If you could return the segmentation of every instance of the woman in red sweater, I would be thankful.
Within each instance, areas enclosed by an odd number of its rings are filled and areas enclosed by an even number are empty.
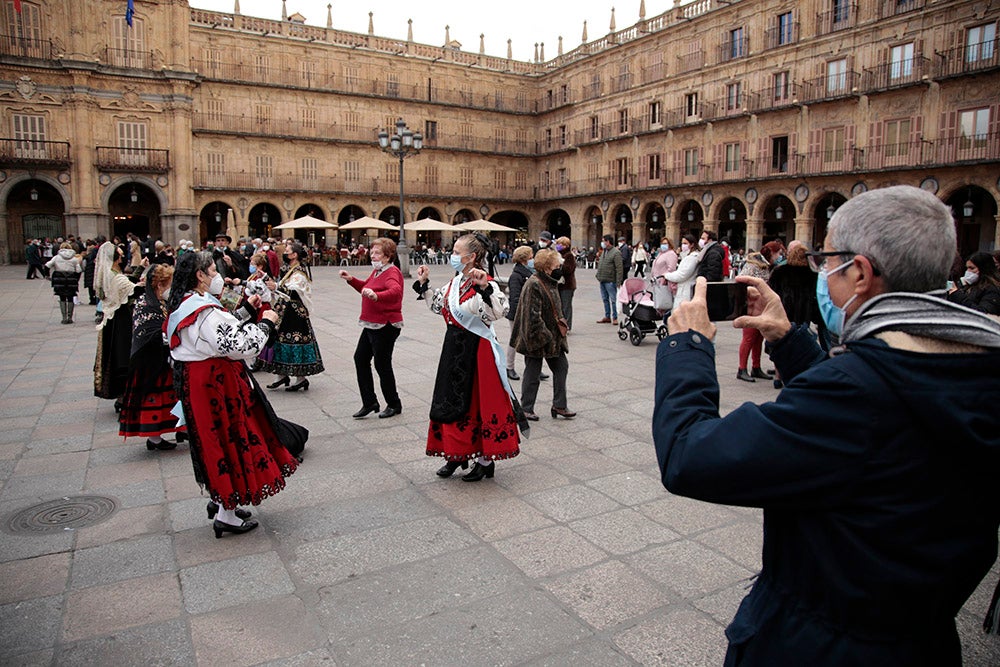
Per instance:
[[[359,323],[362,330],[354,355],[358,383],[362,401],[362,408],[352,416],[358,420],[380,409],[375,391],[371,367],[373,357],[386,407],[378,414],[379,418],[389,418],[401,413],[402,407],[397,391],[392,365],[392,356],[394,345],[403,325],[402,310],[403,281],[401,271],[392,263],[396,256],[396,243],[389,238],[379,238],[371,243],[370,258],[374,270],[367,280],[359,280],[345,270],[340,270],[340,277],[362,295],[362,305]]]

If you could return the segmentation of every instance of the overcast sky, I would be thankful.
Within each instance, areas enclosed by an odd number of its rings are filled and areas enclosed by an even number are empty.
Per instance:
[[[621,30],[638,22],[640,0],[579,0],[573,3],[554,0],[479,0],[424,2],[393,0],[287,0],[287,14],[299,13],[305,16],[307,25],[326,27],[327,4],[332,4],[333,28],[364,34],[368,31],[368,13],[374,12],[374,31],[376,35],[406,40],[408,19],[413,19],[414,42],[438,46],[444,45],[446,24],[450,26],[450,38],[461,42],[463,51],[478,52],[480,32],[485,34],[485,50],[488,55],[506,58],[508,38],[512,39],[513,58],[530,62],[534,57],[534,44],[544,42],[546,59],[550,60],[558,54],[558,36],[563,36],[564,51],[568,52],[581,44],[583,21],[587,21],[589,42],[604,36],[609,32],[611,9],[615,7],[616,29]],[[241,15],[280,20],[282,0],[240,0]],[[192,7],[232,13],[234,0],[188,0]],[[673,8],[673,0],[645,0],[646,17],[651,18]]]

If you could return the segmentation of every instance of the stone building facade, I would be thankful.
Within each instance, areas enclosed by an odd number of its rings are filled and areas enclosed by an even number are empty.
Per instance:
[[[297,14],[280,21],[192,9],[185,0],[142,0],[129,27],[120,0],[21,0],[0,0],[4,30],[0,40],[0,261],[22,261],[24,236],[151,234],[172,243],[182,238],[202,241],[221,230],[264,236],[276,225],[306,214],[340,224],[365,215],[393,222],[400,220],[398,162],[377,148],[377,132],[401,119],[424,136],[424,150],[404,163],[405,217],[459,222],[483,217],[518,229],[517,237],[532,238],[544,229],[570,236],[575,244],[593,246],[604,232],[641,242],[711,228],[738,247],[757,247],[771,237],[821,243],[829,215],[845,200],[868,189],[903,183],[928,188],[954,209],[961,253],[1000,247],[1000,54],[996,37],[1000,6],[980,0],[742,0],[696,0],[582,44],[571,51],[529,63],[456,49],[447,37],[443,48],[347,31],[306,25]],[[408,241],[441,241],[439,234],[407,233]]]

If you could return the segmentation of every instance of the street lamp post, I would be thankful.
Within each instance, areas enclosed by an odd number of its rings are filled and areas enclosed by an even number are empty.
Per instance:
[[[405,220],[404,197],[404,170],[403,161],[409,156],[418,154],[422,148],[423,138],[421,132],[414,133],[406,125],[405,120],[401,118],[396,122],[395,133],[390,136],[389,131],[383,129],[378,134],[379,147],[384,152],[398,158],[399,162],[399,179],[400,197],[399,208],[400,212],[398,254],[403,275],[409,278],[409,256],[406,244],[404,229]]]

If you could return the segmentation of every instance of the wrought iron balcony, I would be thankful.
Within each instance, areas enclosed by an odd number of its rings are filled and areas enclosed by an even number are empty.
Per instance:
[[[830,74],[804,82],[802,90],[802,97],[801,102],[818,102],[857,95],[859,91],[860,79],[860,73],[852,71],[847,71],[834,74]]]
[[[942,52],[937,52],[937,64],[936,73],[937,77],[943,78],[977,73],[1000,67],[1000,42],[996,39],[988,41],[976,42]]]
[[[921,9],[925,6],[925,0],[882,0],[880,7],[880,18],[888,18],[897,15]]]
[[[66,168],[71,164],[70,155],[70,144],[66,142],[30,140],[7,138],[1,138],[0,143],[0,166],[29,168],[34,167]]]
[[[118,147],[96,146],[96,166],[103,171],[122,172],[139,172],[166,173],[170,171],[169,150],[161,149],[126,148]]]
[[[8,55],[20,57],[43,59],[52,59],[52,45],[50,40],[37,39],[5,34],[0,36],[0,55]]]
[[[110,66],[138,69],[153,69],[153,54],[149,51],[143,51],[105,47],[104,62]]]
[[[857,24],[858,9],[858,5],[853,3],[849,4],[844,3],[829,11],[823,12],[817,15],[816,31],[817,37],[853,27]]]

